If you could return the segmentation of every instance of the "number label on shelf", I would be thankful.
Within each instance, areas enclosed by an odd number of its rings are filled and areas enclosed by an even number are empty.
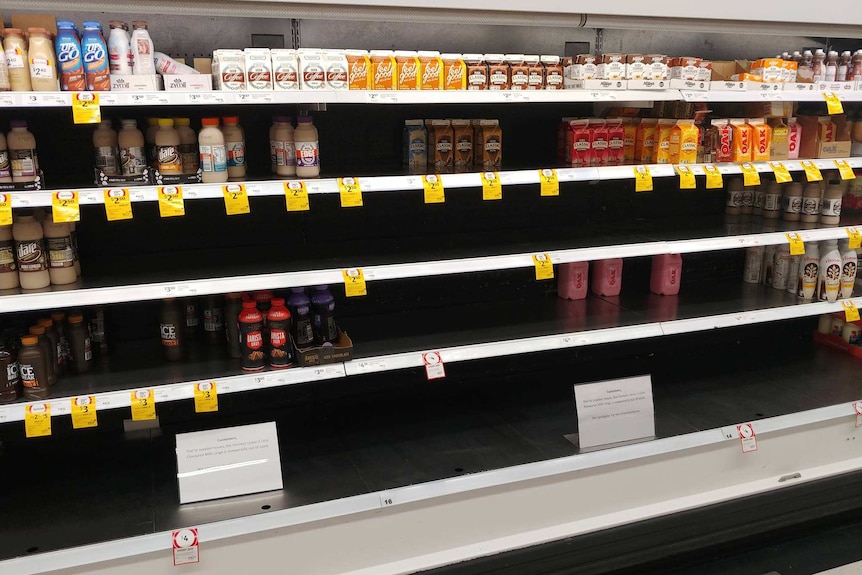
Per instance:
[[[12,225],[13,221],[12,214],[12,198],[11,194],[5,193],[0,193],[0,226]]]
[[[133,218],[129,189],[117,189],[108,189],[104,190],[104,201],[106,213],[108,221],[127,220]]]
[[[723,188],[723,177],[719,169],[714,165],[704,165],[703,168],[706,178],[706,189],[714,189]]]
[[[366,284],[364,274],[362,268],[352,268],[342,270],[342,274],[344,279],[346,296],[348,297],[363,296],[367,295]]]
[[[27,405],[25,409],[25,434],[27,438],[47,436],[51,436],[51,406],[48,402],[41,404],[35,404]]]
[[[97,427],[98,423],[95,396],[81,396],[70,399],[72,423],[74,429],[79,429]]]
[[[442,180],[439,175],[432,174],[422,176],[424,193],[424,201],[426,204],[437,203],[445,203],[445,190]]]
[[[422,354],[423,362],[425,366],[427,380],[431,380],[445,378],[446,376],[444,364],[441,356],[439,352],[433,351]]]
[[[753,424],[749,423],[745,423],[743,424],[737,425],[737,430],[741,443],[742,453],[748,453],[757,451],[756,435],[754,429]]]
[[[635,192],[642,192],[653,191],[653,183],[652,176],[648,167],[644,165],[634,166],[633,171],[635,179]]]
[[[753,186],[758,186],[761,182],[759,174],[753,164],[748,163],[744,163],[740,166],[743,173],[744,181],[744,186],[748,187]]]
[[[483,200],[502,200],[502,188],[500,180],[499,173],[495,172],[482,172],[481,174],[483,194]]]
[[[785,235],[790,245],[790,251],[791,255],[804,255],[805,251],[804,243],[798,233],[787,233]]]
[[[842,180],[846,180],[855,179],[855,173],[853,169],[846,160],[834,160],[834,164],[838,169]]]
[[[225,207],[227,215],[233,215],[250,214],[250,209],[248,195],[245,186],[241,184],[229,184],[222,187],[224,199]]]
[[[852,300],[842,300],[841,303],[845,313],[845,321],[847,322],[860,321],[860,314],[858,309],[855,304]]]
[[[546,253],[532,255],[532,259],[534,264],[536,280],[548,280],[554,278],[554,272],[553,265],[550,256]]]
[[[674,167],[679,176],[679,187],[681,190],[692,189],[696,189],[696,179],[694,173],[688,165],[678,165]]]
[[[305,182],[301,181],[291,181],[284,183],[285,194],[286,198],[286,208],[288,212],[295,211],[309,211],[310,208],[307,188]]]
[[[152,389],[143,389],[130,392],[131,400],[131,413],[133,421],[144,421],[156,419],[156,415],[154,397],[154,393]]]
[[[218,395],[216,382],[203,382],[194,384],[194,391],[195,413],[215,412],[218,411]]]
[[[188,528],[172,532],[172,544],[173,560],[174,566],[199,563],[200,559],[198,532],[198,528]]]
[[[52,194],[52,209],[53,221],[56,223],[68,223],[80,221],[80,216],[79,195],[77,191],[60,191]]]
[[[101,115],[99,97],[99,93],[89,92],[77,92],[72,95],[73,124],[93,124],[101,122]]]
[[[856,401],[853,406],[856,416],[856,420],[855,427],[862,427],[862,401]]]
[[[822,174],[817,166],[812,162],[804,159],[801,163],[806,175],[806,180],[809,182],[820,181],[824,180]]]
[[[792,177],[787,168],[783,163],[779,162],[770,162],[770,166],[773,172],[777,183],[788,183],[793,181]]]
[[[540,196],[547,197],[559,196],[560,189],[558,175],[556,169],[541,169],[538,170],[540,181]]]
[[[161,218],[183,216],[185,215],[182,187],[177,186],[175,187],[159,187],[157,191],[158,195],[158,200],[160,215]]]
[[[862,233],[859,232],[857,228],[850,227],[845,230],[848,236],[848,247],[851,249],[859,249],[862,245]]]
[[[843,114],[844,112],[843,106],[840,100],[837,95],[833,92],[823,92],[823,97],[826,102],[828,114],[831,115]]]
[[[363,203],[361,185],[358,178],[346,177],[338,179],[341,207],[362,207]]]

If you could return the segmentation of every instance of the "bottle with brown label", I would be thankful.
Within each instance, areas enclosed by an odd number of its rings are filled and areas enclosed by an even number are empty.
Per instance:
[[[244,301],[242,310],[238,317],[241,355],[241,366],[244,371],[257,371],[263,369],[265,365],[266,357],[263,335],[263,316],[258,310],[254,301]]]
[[[68,335],[68,325],[66,321],[66,313],[61,311],[51,312],[51,318],[55,327],[58,332],[61,346],[67,371],[71,371],[72,358]]]
[[[38,158],[36,152],[36,141],[34,136],[27,128],[27,122],[23,120],[11,120],[10,125],[12,129],[7,136],[7,141],[12,179],[14,183],[28,183],[36,181],[39,171]]]
[[[18,355],[19,370],[25,399],[32,400],[43,399],[47,397],[49,392],[47,358],[39,344],[38,337],[32,336],[25,336],[21,338],[22,347]]]
[[[185,315],[179,303],[173,298],[167,298],[162,301],[160,313],[160,334],[162,346],[166,359],[170,361],[177,361],[182,360],[185,356]]]
[[[179,150],[180,142],[180,138],[178,133],[174,128],[174,121],[170,118],[158,118],[159,129],[155,134],[155,143],[158,168],[159,172],[164,175],[179,175],[183,173],[182,161]]]
[[[72,359],[72,364],[77,373],[84,373],[88,372],[92,369],[93,359],[93,355],[90,336],[88,327],[84,322],[84,318],[82,314],[71,314],[68,318],[67,336],[69,341],[70,352]]]
[[[269,359],[270,366],[274,368],[283,368],[290,367],[293,363],[293,353],[290,335],[291,321],[291,315],[285,304],[285,300],[281,298],[272,298],[272,306],[267,313],[267,323],[270,336]]]
[[[185,330],[188,342],[194,341],[197,338],[201,328],[200,321],[200,306],[198,301],[194,298],[187,298],[183,301],[183,305],[185,312]]]
[[[50,286],[51,280],[48,268],[42,226],[34,217],[31,211],[22,211],[16,219],[13,225],[13,235],[15,242],[19,273],[20,286],[24,289],[40,289]]]
[[[16,250],[13,237],[12,226],[0,226],[0,289],[12,289],[19,286],[19,276],[15,256]]]
[[[48,267],[51,283],[55,285],[64,285],[74,283],[78,276],[74,267],[75,259],[74,250],[72,246],[71,231],[68,223],[54,223],[50,212],[43,222],[43,231],[47,253]]]
[[[194,130],[190,127],[190,118],[174,118],[174,125],[179,135],[180,141],[179,149],[181,160],[183,173],[189,175],[197,174],[200,167],[200,158],[198,144],[198,137]]]
[[[20,397],[21,391],[21,384],[17,359],[15,355],[6,349],[0,347],[0,403],[6,403],[14,401]]]
[[[45,327],[33,326],[29,328],[29,335],[36,337],[46,359],[47,373],[47,381],[49,386],[54,386],[57,382],[57,370],[56,349],[45,334]]]
[[[65,375],[67,365],[64,342],[60,336],[59,330],[55,327],[52,319],[48,318],[43,318],[38,321],[37,325],[45,329],[45,335],[51,343],[53,350],[52,359],[55,363],[56,368],[55,371],[58,377]]]
[[[225,340],[224,329],[224,318],[222,297],[213,295],[207,297],[204,304],[203,309],[204,330],[207,342],[211,345],[223,345]]]

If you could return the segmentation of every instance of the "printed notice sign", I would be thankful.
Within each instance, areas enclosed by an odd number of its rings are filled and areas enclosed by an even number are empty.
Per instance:
[[[180,434],[176,435],[176,447],[180,504],[281,489],[283,484],[276,423],[267,423]]]
[[[629,378],[574,385],[575,400],[578,417],[579,445],[582,450],[599,446],[648,438],[655,436],[655,423],[651,376],[639,376]]]

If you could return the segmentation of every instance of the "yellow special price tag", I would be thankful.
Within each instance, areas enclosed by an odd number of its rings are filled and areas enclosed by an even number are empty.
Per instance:
[[[860,321],[860,316],[859,311],[853,301],[849,300],[842,300],[842,306],[845,312],[845,321],[847,322]]]
[[[804,255],[805,251],[804,243],[800,236],[796,233],[787,233],[785,235],[789,242],[791,255]]]
[[[635,179],[635,192],[644,192],[653,190],[653,182],[651,174],[648,167],[644,165],[634,166],[633,170]]]
[[[363,271],[361,268],[352,268],[342,270],[342,274],[344,279],[346,296],[348,297],[363,296],[367,295],[366,284]]]
[[[72,99],[73,124],[93,124],[101,122],[101,115],[99,99],[99,94],[91,92],[78,92],[73,94]]]
[[[859,249],[862,245],[862,234],[855,228],[852,227],[845,229],[849,239],[848,242],[848,247],[851,249]]]
[[[226,212],[227,215],[233,215],[250,214],[250,209],[248,195],[245,186],[241,184],[229,184],[222,187]]]
[[[555,169],[539,169],[540,187],[540,196],[559,196],[560,190],[557,172]]]
[[[843,114],[844,112],[843,106],[840,100],[837,95],[833,92],[824,92],[823,97],[826,102],[828,114],[830,115]]]
[[[42,404],[35,404],[27,405],[25,409],[25,434],[27,438],[47,436],[51,436],[51,425],[50,404],[46,403]]]
[[[152,389],[142,389],[130,392],[131,400],[131,412],[133,421],[143,421],[156,419],[156,415],[154,397],[154,393]]]
[[[341,207],[363,207],[362,195],[360,182],[358,178],[348,177],[338,179]]]
[[[72,423],[74,429],[92,428],[98,426],[97,413],[95,400],[95,396],[81,396],[70,399]]]
[[[502,200],[502,188],[498,172],[482,172],[481,174],[483,194],[483,200]]]
[[[52,194],[52,209],[53,221],[56,223],[68,223],[80,221],[80,212],[78,191],[60,191]]]
[[[112,221],[132,219],[133,217],[130,195],[128,189],[106,189],[104,192],[104,199],[106,214],[108,221]]]
[[[706,189],[714,189],[723,188],[723,177],[718,168],[714,165],[704,165],[703,168],[706,178]]]
[[[740,166],[743,172],[744,182],[744,186],[748,187],[751,186],[757,186],[761,184],[760,176],[756,169],[752,164],[748,163],[744,163]]]
[[[838,169],[842,180],[846,180],[855,179],[855,174],[853,168],[848,164],[846,160],[834,160],[834,163]]]
[[[218,399],[216,382],[203,382],[194,384],[194,393],[195,409],[196,413],[213,412],[218,411]]]
[[[793,181],[792,177],[788,170],[784,164],[780,162],[770,162],[770,166],[772,169],[777,183],[788,183]]]
[[[286,208],[288,212],[297,211],[310,211],[308,192],[306,185],[303,181],[291,181],[284,183],[286,202]]]
[[[548,280],[554,278],[554,273],[553,264],[550,257],[547,253],[535,254],[531,256],[534,264],[536,280]]]
[[[439,175],[433,174],[423,176],[424,201],[426,204],[435,203],[445,203],[445,191],[442,180]]]
[[[182,188],[178,186],[171,186],[167,187],[158,187],[158,200],[160,215],[163,218],[169,217],[184,216],[185,214]]]
[[[806,175],[806,180],[809,182],[820,181],[824,180],[822,174],[817,166],[812,162],[804,159],[801,163],[802,166]]]
[[[696,189],[696,179],[694,173],[688,165],[678,165],[674,167],[680,178],[679,182],[681,190],[688,189]]]
[[[12,225],[13,221],[12,216],[12,198],[11,194],[5,193],[0,193],[0,226]]]

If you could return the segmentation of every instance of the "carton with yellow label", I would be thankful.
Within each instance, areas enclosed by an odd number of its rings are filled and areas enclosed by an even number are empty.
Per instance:
[[[699,127],[695,125],[694,120],[679,120],[673,128],[671,136],[671,163],[678,164],[697,164],[699,132]],[[677,152],[676,156],[673,155],[674,148]]]

